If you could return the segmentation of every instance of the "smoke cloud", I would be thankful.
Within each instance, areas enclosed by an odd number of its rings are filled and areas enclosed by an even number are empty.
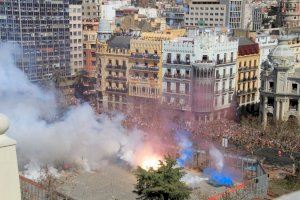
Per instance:
[[[184,167],[187,163],[189,161],[192,159],[194,150],[193,147],[193,143],[188,139],[189,132],[180,130],[176,134],[176,141],[178,145],[180,148],[180,156],[177,160],[177,165],[181,167]]]
[[[17,50],[6,44],[0,44],[0,95],[1,99],[0,108],[0,112],[10,117],[11,125],[7,135],[17,140],[17,150],[20,167],[35,168],[44,165],[54,166],[62,163],[75,162],[89,170],[96,169],[108,162],[121,159],[135,165],[133,156],[138,148],[142,148],[143,138],[144,133],[138,130],[133,130],[129,133],[122,127],[121,123],[124,118],[122,115],[117,115],[111,118],[105,115],[96,115],[93,110],[89,105],[85,104],[72,107],[61,116],[56,101],[54,91],[45,91],[28,81],[24,73],[17,68],[14,64],[12,53]]]

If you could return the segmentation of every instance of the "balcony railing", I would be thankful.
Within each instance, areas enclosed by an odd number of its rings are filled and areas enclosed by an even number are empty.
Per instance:
[[[125,77],[109,76],[108,77],[107,75],[106,80],[111,81],[115,81],[126,82],[127,80],[127,78]]]
[[[180,65],[190,65],[191,64],[190,61],[175,60],[174,60],[172,63],[170,59],[167,59],[166,62],[167,64]]]
[[[111,64],[110,64],[106,65],[107,70],[108,69],[117,70],[126,71],[127,67],[127,66],[116,65],[114,66]]]
[[[258,66],[254,66],[256,67],[239,67],[238,70],[241,71],[251,71],[259,69],[258,68]]]
[[[245,90],[239,90],[237,91],[237,95],[241,95],[251,93],[255,93],[257,90],[257,88],[251,88],[253,89]]]
[[[158,66],[148,67],[150,66],[140,65],[135,65],[131,67],[131,70],[136,70],[145,71],[149,71],[158,72],[159,70]]]
[[[186,79],[190,80],[191,78],[191,76],[189,75],[175,74],[173,75],[169,73],[165,73],[164,77],[168,79]]]
[[[120,93],[127,93],[128,90],[125,88],[115,88],[107,87],[106,90],[107,92]]]
[[[156,54],[142,53],[132,53],[131,56],[131,58],[146,59],[151,60],[155,60],[159,61],[160,57]]]

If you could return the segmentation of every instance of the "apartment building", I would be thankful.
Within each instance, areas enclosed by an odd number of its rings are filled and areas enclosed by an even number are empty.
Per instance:
[[[82,19],[82,8],[80,3],[75,3],[75,2],[70,4],[69,9],[69,14],[70,20],[69,18],[70,28],[70,56],[71,74],[73,75],[77,73],[79,71],[83,69],[83,48]]]
[[[130,44],[130,50],[131,54],[129,60],[129,74],[128,82],[129,88],[128,95],[130,104],[136,109],[142,109],[143,105],[151,103],[159,102],[161,96],[162,70],[162,64],[161,60],[162,56],[162,42],[185,34],[185,29],[179,29],[177,30],[168,30],[162,33],[154,33],[150,32],[142,33],[141,37],[131,39]]]
[[[206,121],[228,116],[228,110],[231,106],[235,89],[236,62],[237,56],[238,40],[228,37],[226,33],[210,30],[206,30],[197,34],[192,37],[183,37],[168,41],[163,42],[163,83],[162,87],[163,91],[162,100],[165,105],[171,109],[186,112],[191,112],[196,119]]]
[[[295,68],[295,56],[293,50],[289,47],[288,42],[292,39],[285,36],[281,38],[280,37],[278,46],[271,52],[269,58],[269,62],[265,64],[261,77],[260,107],[260,116],[263,124],[266,125],[272,121],[286,121],[291,120],[299,122],[300,118],[300,73],[299,68]]]
[[[97,33],[99,24],[99,20],[97,19],[83,19],[83,25],[82,23],[83,28],[82,33],[83,31],[83,67],[91,76],[95,76],[96,72],[96,47]]]
[[[227,13],[226,22],[226,26],[227,26],[231,29],[241,29],[248,25],[244,25],[245,10],[246,0],[222,0],[223,3],[226,4]]]
[[[21,53],[17,55],[16,65],[27,74],[28,78],[32,81],[39,81],[51,78],[54,71],[58,71],[64,76],[70,75],[70,39],[69,18],[69,3],[63,0],[51,1],[43,1],[29,0],[25,1],[17,0],[2,0],[0,3],[0,40],[3,42],[8,42],[20,46]]]
[[[251,40],[247,38],[239,38],[238,55],[237,59],[238,77],[237,75],[236,90],[237,102],[239,107],[249,105],[253,105],[259,102],[259,93],[258,89],[259,89],[260,70],[259,65],[260,67],[260,54],[259,45]]]
[[[189,7],[189,11],[185,14],[185,26],[188,27],[220,27],[225,26],[226,20],[226,5],[221,3],[219,0],[192,0],[188,2]]]
[[[300,27],[300,1],[298,0],[280,0],[279,3],[278,16],[277,14],[279,25],[288,28]]]
[[[83,19],[99,19],[101,16],[101,10],[102,0],[82,0],[82,15]]]

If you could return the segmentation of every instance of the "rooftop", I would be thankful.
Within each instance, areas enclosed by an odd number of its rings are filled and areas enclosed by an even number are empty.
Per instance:
[[[128,49],[130,49],[130,42],[131,36],[115,36],[111,38],[108,42],[108,46],[111,48]]]
[[[240,37],[239,40],[239,46],[247,45],[254,44],[256,43],[254,42],[248,38],[244,37]]]

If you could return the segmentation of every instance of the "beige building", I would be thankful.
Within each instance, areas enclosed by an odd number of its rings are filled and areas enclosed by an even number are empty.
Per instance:
[[[269,58],[269,62],[265,65],[265,69],[262,71],[261,78],[260,108],[260,114],[263,125],[267,125],[271,121],[278,121],[297,120],[299,123],[300,117],[300,68],[295,68],[295,60],[294,53],[288,45],[288,41],[292,38],[285,37],[279,38],[279,45],[270,53]]]
[[[244,106],[254,104],[259,102],[259,90],[258,92],[259,85],[260,69],[259,71],[260,63],[260,54],[259,45],[247,38],[239,38],[239,43],[237,60],[238,72],[237,83],[236,87],[237,93],[237,102],[239,106]]]
[[[205,27],[218,27],[225,26],[226,20],[226,6],[225,4],[221,4],[219,0],[190,0],[188,4],[189,6],[189,12],[185,14],[185,26],[188,27],[196,27],[200,26]]]
[[[130,41],[130,50],[131,54],[129,60],[129,70],[128,85],[129,89],[128,94],[130,103],[139,109],[141,105],[145,103],[158,101],[161,97],[162,91],[162,42],[166,40],[174,39],[176,37],[185,35],[185,30],[181,29],[176,30],[167,30],[163,32],[155,33],[150,32],[142,33],[140,38],[135,38]]]
[[[69,13],[70,21],[69,19],[70,27],[70,56],[71,74],[73,75],[80,70],[83,69],[83,44],[82,23],[82,10],[81,5],[74,4],[70,4],[69,9]]]
[[[82,13],[83,19],[99,19],[101,15],[101,10],[102,0],[83,0],[82,3]]]

